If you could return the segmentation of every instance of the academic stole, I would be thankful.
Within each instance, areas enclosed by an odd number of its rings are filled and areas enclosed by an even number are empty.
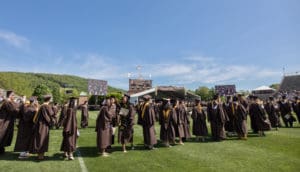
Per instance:
[[[36,112],[33,119],[34,124],[36,124],[39,116],[39,113],[40,109],[44,104],[36,111]]]
[[[141,116],[143,120],[145,112],[145,111],[147,107],[147,105],[148,107],[150,103],[148,102],[145,104],[144,104]]]
[[[170,110],[171,109],[166,109],[168,110],[163,110],[163,116],[165,120],[167,120],[169,116]]]
[[[202,111],[202,109],[201,105],[197,105],[198,114],[199,113],[203,112]]]
[[[231,103],[231,106],[233,115],[235,115],[235,108],[233,103]]]

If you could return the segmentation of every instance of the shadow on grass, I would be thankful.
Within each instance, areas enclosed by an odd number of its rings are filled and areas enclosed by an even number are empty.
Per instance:
[[[18,161],[22,162],[22,161],[26,162],[30,161],[31,162],[37,162],[37,163],[45,161],[60,161],[64,160],[63,154],[61,153],[57,153],[51,156],[48,156],[46,152],[45,159],[43,160],[39,160],[37,159],[37,155],[31,155],[31,156],[27,158],[21,159],[17,158],[19,157],[19,153],[13,152],[5,152],[5,154],[1,155],[0,156],[0,160],[13,161]]]

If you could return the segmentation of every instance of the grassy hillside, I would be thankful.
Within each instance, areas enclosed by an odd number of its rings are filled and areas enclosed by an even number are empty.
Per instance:
[[[266,133],[267,137],[258,137],[250,131],[248,141],[238,140],[234,137],[222,142],[213,142],[209,141],[204,143],[196,142],[193,138],[182,146],[178,145],[168,148],[158,145],[158,149],[153,151],[147,151],[143,149],[143,144],[142,127],[136,124],[134,128],[134,136],[135,150],[128,150],[128,153],[123,153],[120,144],[114,144],[112,154],[108,157],[102,157],[97,154],[96,142],[95,123],[98,112],[94,111],[90,112],[89,127],[85,129],[80,129],[80,136],[77,145],[88,171],[112,171],[116,172],[133,171],[141,172],[146,171],[168,171],[172,172],[183,171],[220,171],[224,172],[229,171],[247,171],[251,172],[256,171],[289,172],[300,171],[300,125],[296,123],[295,128],[281,128],[277,131],[273,130]],[[18,154],[12,152],[14,147],[15,137],[12,145],[7,148],[7,153],[0,157],[0,169],[4,169],[8,172],[41,171],[47,172],[48,171],[81,172],[80,164],[77,157],[72,161],[64,160],[60,151],[60,146],[62,139],[62,130],[50,130],[50,139],[49,152],[46,152],[47,160],[40,162],[36,161],[35,156],[22,160],[18,160]],[[159,125],[156,125],[157,137],[159,139]],[[80,111],[77,114],[79,126],[80,120]],[[15,136],[17,131],[15,128]]]
[[[31,96],[35,87],[40,84],[44,84],[46,85],[51,89],[57,89],[62,87],[66,84],[71,85],[80,92],[82,91],[87,92],[87,79],[76,76],[66,75],[49,74],[33,73],[29,73],[9,72],[0,72],[0,88],[9,89],[11,89],[15,91],[18,95],[22,95]],[[124,90],[123,90],[109,86],[108,87],[108,92],[124,92]]]

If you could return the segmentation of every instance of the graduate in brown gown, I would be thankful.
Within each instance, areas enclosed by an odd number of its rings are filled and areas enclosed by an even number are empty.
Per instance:
[[[12,141],[14,129],[14,122],[19,112],[18,106],[14,101],[14,92],[12,91],[7,91],[7,99],[3,101],[2,105],[0,109],[0,155],[5,153],[5,147],[10,146]]]
[[[38,109],[38,104],[34,98],[32,97],[29,102],[24,104],[20,109],[19,122],[18,128],[18,132],[15,146],[14,151],[17,152],[21,152],[19,158],[21,159],[30,157],[29,156],[29,154],[30,144],[32,140],[33,132],[33,124],[34,126],[33,119],[34,115],[37,113]]]
[[[58,112],[59,110],[58,105],[59,104],[55,103],[52,105],[52,109],[54,114],[53,113],[53,118],[54,126],[57,126],[58,120]],[[52,130],[53,125],[51,128]]]
[[[300,99],[296,96],[295,95],[294,100],[292,104],[293,110],[296,114],[298,119],[298,123],[300,123]]]
[[[77,121],[76,114],[77,110],[75,106],[75,102],[76,98],[70,98],[69,103],[69,105],[66,113],[66,117],[63,124],[63,133],[62,131],[63,138],[61,146],[61,151],[65,152],[64,153],[64,156],[70,160],[74,160],[73,152],[76,151],[77,133]]]
[[[155,130],[155,112],[151,102],[151,97],[150,95],[147,95],[143,96],[145,102],[141,108],[141,121],[140,121],[143,127],[143,131],[144,143],[145,147],[151,150],[153,149],[157,149],[153,146],[158,143],[157,142]]]
[[[171,142],[171,144],[175,143],[175,137],[176,137],[175,133],[174,124],[176,124],[177,118],[176,110],[174,108],[170,103],[168,100],[164,100],[164,101],[161,108],[159,118],[159,122],[161,126],[160,129],[160,139],[166,147],[171,147],[170,144]]]
[[[118,137],[118,142],[122,144],[122,148],[124,153],[128,152],[127,151],[126,148],[126,144],[129,143],[131,143],[131,149],[134,149],[133,144],[133,137],[134,129],[133,129],[135,118],[135,111],[133,106],[129,101],[130,97],[128,94],[124,94],[122,101],[120,104],[121,110],[119,114],[119,120],[120,118]],[[126,108],[126,113],[125,111]]]
[[[208,134],[208,131],[206,121],[206,115],[201,104],[201,100],[199,99],[195,99],[195,106],[192,111],[192,115],[191,116],[193,120],[193,130],[192,128],[193,135],[197,136],[196,137],[196,141],[199,141],[200,137],[202,142],[206,141],[205,140],[205,136],[206,138]]]
[[[179,143],[180,145],[184,145],[183,141],[184,135],[184,127],[183,127],[185,112],[186,112],[184,107],[181,105],[179,105],[179,101],[174,99],[171,99],[171,104],[173,104],[176,111],[177,117],[177,122],[175,123],[175,127],[176,137],[180,138],[179,139]]]
[[[226,102],[223,103],[223,107],[224,111],[226,114],[229,120],[225,123],[225,131],[227,131],[228,136],[230,136],[234,135],[235,129],[234,122],[233,109],[232,96],[227,96],[226,98]]]
[[[88,107],[88,102],[86,101],[80,106],[81,110],[81,128],[85,128],[88,127],[88,120],[89,116]]]
[[[34,154],[38,154],[38,160],[44,160],[44,152],[48,152],[49,142],[49,130],[50,128],[53,124],[53,115],[54,113],[51,106],[49,104],[51,99],[51,95],[45,95],[44,98],[44,102],[40,107],[33,119],[34,125],[34,129],[32,142],[30,146],[30,153]]]
[[[68,102],[66,102],[62,105],[60,114],[59,119],[56,125],[57,130],[59,128],[63,125],[65,118],[66,115],[65,115],[67,111],[68,107]]]
[[[106,148],[108,149],[111,149],[111,146],[112,145],[114,145],[115,141],[115,136],[117,125],[118,125],[119,117],[118,115],[120,107],[118,106],[120,106],[115,97],[115,96],[111,95],[113,96],[110,96],[110,100],[111,104],[110,108],[110,112],[112,115],[111,123],[110,128],[112,134],[111,138],[111,145],[110,145]]]
[[[254,122],[257,127],[258,132],[259,136],[265,136],[264,130],[265,131],[267,131],[271,129],[271,125],[268,119],[265,111],[264,106],[261,100],[258,99],[258,97],[254,96],[253,97],[255,101],[252,105],[253,109],[253,118]]]
[[[238,97],[233,97],[233,104],[232,102],[233,110],[233,115],[235,131],[237,132],[238,138],[243,140],[247,140],[247,132],[248,134],[247,127],[247,121],[246,123],[247,116],[247,112],[243,105],[239,102]]]
[[[184,137],[182,139],[183,142],[190,138],[191,138],[190,127],[190,114],[189,114],[187,106],[185,101],[184,100],[180,100],[182,101],[179,101],[179,107],[181,107],[182,108],[184,112],[183,113],[183,123]]]
[[[212,139],[216,141],[221,141],[225,139],[226,138],[225,129],[224,127],[226,122],[227,121],[226,116],[223,110],[223,107],[221,102],[220,97],[217,93],[213,98],[213,101],[209,103],[207,108],[208,120],[209,121],[211,125],[211,129]]]
[[[275,102],[273,97],[269,97],[269,101],[265,104],[265,109],[268,115],[269,119],[271,123],[272,128],[276,128],[277,131],[279,126],[280,128],[280,114],[279,105]]]
[[[282,100],[278,102],[281,114],[282,119],[285,125],[285,127],[291,127],[292,129],[293,125],[293,122],[296,121],[295,117],[293,116],[291,112],[292,112],[292,107],[290,103],[287,99],[285,95],[283,95],[282,98]]]
[[[112,118],[112,114],[113,115],[110,110],[111,104],[111,100],[108,98],[104,100],[103,105],[100,109],[100,111],[96,121],[96,126],[95,130],[97,133],[97,148],[99,149],[99,153],[103,156],[107,156],[109,155],[106,151],[107,147],[111,145],[111,137],[112,135],[110,127]]]

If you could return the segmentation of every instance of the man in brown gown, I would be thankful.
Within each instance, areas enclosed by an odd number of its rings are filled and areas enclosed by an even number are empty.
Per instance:
[[[30,148],[30,153],[34,154],[38,154],[38,160],[44,160],[44,153],[48,151],[49,141],[49,129],[53,124],[53,116],[54,112],[49,104],[51,99],[51,95],[45,95],[44,98],[44,102],[40,107],[33,119],[34,125],[34,130],[32,142]]]
[[[5,153],[5,147],[10,146],[12,141],[14,129],[14,123],[15,119],[18,115],[18,106],[14,101],[14,92],[12,91],[7,91],[7,99],[3,101],[2,105],[0,109],[0,155]]]
[[[297,95],[296,97],[295,95],[294,100],[292,103],[293,110],[296,114],[298,119],[298,123],[300,124],[300,100]]]
[[[252,106],[253,108],[253,118],[254,122],[257,127],[258,132],[259,136],[265,136],[264,130],[265,131],[267,131],[271,129],[271,125],[268,119],[267,120],[267,115],[266,115],[264,107],[262,101],[257,98],[259,97],[254,96],[253,97],[255,101]]]
[[[184,137],[184,129],[183,127],[185,111],[184,107],[181,105],[179,105],[179,101],[174,99],[171,99],[171,103],[173,107],[174,107],[176,111],[177,119],[175,125],[176,138],[177,136],[179,139],[179,143],[180,145],[184,145],[183,141],[182,140]]]
[[[153,107],[151,103],[151,97],[150,95],[146,95],[144,96],[143,97],[145,102],[141,108],[142,109],[141,114],[141,123],[143,127],[143,131],[144,143],[145,147],[151,150],[156,149],[154,146],[157,142],[155,130],[155,112]]]
[[[203,142],[205,141],[205,137],[207,137],[208,133],[208,131],[206,121],[206,115],[204,111],[202,106],[201,105],[201,101],[200,99],[196,99],[195,102],[195,106],[192,111],[192,115],[191,116],[193,120],[193,126],[192,131],[194,136],[195,134],[196,138],[196,141],[200,141],[199,140],[201,136],[201,141]]]
[[[57,129],[63,125],[65,118],[66,115],[65,115],[67,111],[68,107],[68,102],[66,102],[62,105],[60,114],[59,119],[56,125],[56,127]]]
[[[277,103],[279,103],[280,113],[281,111],[281,116],[286,128],[289,127],[293,128],[293,122],[296,121],[295,117],[293,116],[291,112],[292,112],[292,107],[289,101],[287,100],[286,95],[283,95],[281,100]]]
[[[161,126],[160,131],[160,139],[166,147],[171,147],[170,144],[171,143],[175,143],[175,138],[176,136],[174,126],[175,123],[176,125],[177,117],[176,111],[168,101],[169,100],[164,100],[163,104],[160,111],[159,112],[159,122]]]
[[[221,141],[225,139],[226,137],[225,130],[224,125],[225,127],[225,122],[227,121],[225,113],[224,113],[221,101],[219,95],[217,94],[218,95],[214,95],[213,100],[212,102],[208,104],[207,110],[208,116],[208,121],[210,121],[211,127],[211,129],[212,139],[216,141]]]
[[[53,117],[53,122],[54,122],[52,127],[51,125],[51,130],[53,126],[57,126],[58,120],[58,112],[59,110],[57,102],[56,104],[55,102],[52,106],[53,114],[54,112]]]
[[[106,151],[107,147],[111,145],[111,135],[112,135],[110,127],[112,118],[112,114],[110,110],[111,104],[111,102],[109,98],[104,101],[103,105],[100,110],[99,114],[96,121],[96,126],[95,130],[97,133],[97,146],[99,150],[99,153],[103,156],[108,156],[108,154]]]
[[[74,160],[73,152],[76,151],[77,133],[77,122],[76,113],[77,111],[75,105],[75,98],[70,98],[69,105],[69,107],[68,107],[65,120],[63,124],[63,140],[61,146],[61,151],[65,152],[64,153],[64,156],[70,160]]]
[[[223,103],[223,107],[224,111],[227,116],[229,120],[225,123],[225,131],[227,131],[228,136],[233,136],[235,131],[234,121],[233,110],[232,96],[227,96],[226,98],[226,102]]]
[[[182,114],[178,116],[180,116],[182,121],[183,133],[182,142],[183,142],[190,138],[191,137],[190,130],[190,116],[184,100],[180,100],[178,105],[180,110],[178,111]]]
[[[121,106],[121,110],[119,114],[120,121],[119,126],[118,138],[118,142],[122,144],[122,148],[124,153],[127,152],[126,149],[126,145],[127,143],[131,143],[132,150],[133,148],[133,138],[134,128],[133,130],[135,115],[135,111],[133,105],[129,103],[130,96],[126,94],[125,94],[122,99],[122,101],[120,105]]]
[[[269,101],[265,104],[265,109],[268,115],[269,119],[271,123],[272,128],[276,128],[277,131],[280,124],[280,114],[279,105],[275,102],[273,97],[269,97]]]
[[[247,138],[247,121],[246,123],[247,116],[247,112],[243,105],[239,102],[238,97],[233,97],[233,104],[232,102],[233,110],[233,115],[235,131],[237,132],[238,136],[239,139],[246,140]]]
[[[38,105],[34,98],[32,98],[34,97],[30,98],[29,104],[25,103],[20,109],[19,122],[18,128],[18,132],[15,146],[14,151],[17,152],[21,152],[19,157],[20,159],[29,157],[29,152],[30,144],[32,139],[33,133],[33,124],[34,126],[33,119],[34,115],[37,113],[38,109]]]
[[[81,128],[85,128],[88,127],[88,120],[89,116],[88,109],[88,102],[86,101],[80,106],[81,110]]]

